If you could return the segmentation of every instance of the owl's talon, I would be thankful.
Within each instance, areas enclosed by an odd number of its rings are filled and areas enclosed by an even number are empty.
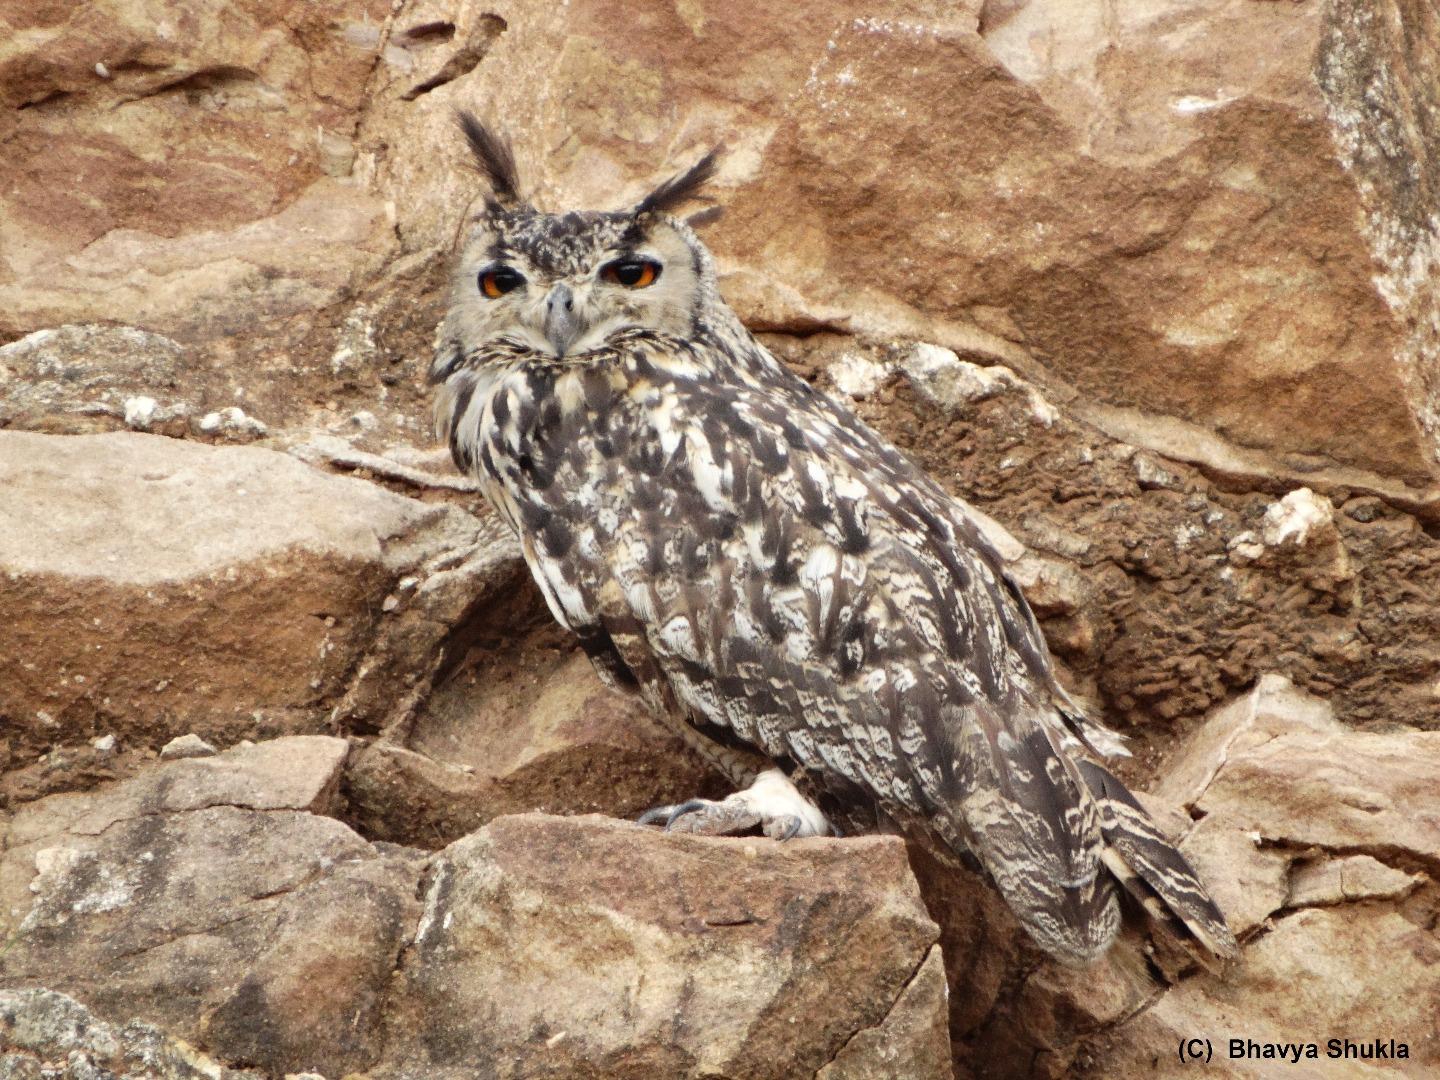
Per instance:
[[[798,834],[802,826],[802,820],[796,816],[790,816],[786,818],[777,819],[766,827],[767,835],[773,835],[770,830],[775,826],[783,823],[784,827],[783,832],[778,836],[774,838],[782,842],[790,840]]]
[[[670,831],[678,819],[685,815],[702,811],[709,806],[718,805],[707,800],[693,798],[672,808],[665,822],[665,830]]]
[[[693,799],[679,804],[655,807],[637,819],[641,825],[661,824],[666,831],[698,835],[720,836],[740,833],[759,825],[766,836],[779,841],[805,836],[827,836],[836,831],[819,810],[796,789],[791,781],[778,770],[768,770],[759,775],[751,786],[720,801]]]
[[[679,804],[656,806],[642,814],[636,821],[641,825],[660,825],[668,832],[678,819],[684,815],[699,811],[710,805],[716,805],[706,800],[695,798]]]
[[[648,810],[636,819],[638,825],[651,825],[663,823],[668,824],[672,814],[676,808],[670,805],[661,805]]]

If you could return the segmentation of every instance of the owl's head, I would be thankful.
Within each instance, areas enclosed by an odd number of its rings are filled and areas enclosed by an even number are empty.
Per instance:
[[[639,336],[693,339],[706,313],[718,303],[712,258],[691,229],[670,214],[695,196],[713,174],[717,154],[713,151],[687,170],[665,181],[631,208],[612,212],[541,213],[522,199],[514,160],[508,146],[466,112],[457,117],[488,188],[484,209],[462,246],[433,376],[444,378],[443,367],[461,358],[567,359],[612,347]]]

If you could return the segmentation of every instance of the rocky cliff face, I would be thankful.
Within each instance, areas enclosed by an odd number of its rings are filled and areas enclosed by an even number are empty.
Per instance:
[[[1213,1041],[1213,1075],[1270,1076],[1274,1059],[1229,1059],[1228,1041],[1319,1043],[1310,1075],[1422,1075],[1440,1062],[1440,745],[1440,16],[1420,1],[1138,3],[1122,11],[1040,0],[952,4],[739,3],[201,2],[105,0],[0,6],[0,569],[0,1076],[178,1075],[930,1077],[1154,1076],[1189,1037]],[[898,842],[671,839],[599,818],[723,789],[700,763],[597,681],[531,589],[514,546],[430,440],[423,376],[453,240],[479,194],[452,129],[457,106],[506,128],[540,204],[615,206],[718,141],[729,148],[715,192],[727,213],[707,228],[731,303],[787,363],[856,410],[988,515],[1071,679],[1137,747],[1125,771],[1213,885],[1246,949],[1229,972],[1202,973],[1132,931],[1095,971],[1067,972],[1034,955],[984,883],[906,857]],[[1404,1043],[1408,1058],[1325,1060],[1328,1039]]]

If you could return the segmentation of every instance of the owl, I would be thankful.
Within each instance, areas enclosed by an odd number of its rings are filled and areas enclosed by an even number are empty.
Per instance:
[[[458,120],[486,184],[483,207],[462,247],[432,369],[438,431],[511,530],[554,618],[576,636],[606,683],[639,696],[651,712],[732,780],[735,795],[658,808],[641,819],[673,830],[720,835],[758,828],[778,839],[878,827],[901,832],[943,856],[980,864],[1033,940],[1059,960],[1082,965],[1105,953],[1120,927],[1120,894],[1131,896],[1172,935],[1202,955],[1232,956],[1236,941],[1196,874],[1101,759],[1124,748],[1062,689],[1032,610],[970,511],[875,431],[775,360],[720,298],[714,261],[690,225],[675,216],[714,174],[714,152],[622,211],[544,213],[525,201],[509,145],[468,114]]]

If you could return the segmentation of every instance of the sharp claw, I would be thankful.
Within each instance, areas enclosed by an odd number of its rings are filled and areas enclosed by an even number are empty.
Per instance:
[[[837,838],[843,838],[845,834],[838,826],[833,823],[830,823],[830,830],[832,835]]]
[[[710,836],[737,835],[758,825],[765,836],[784,843],[806,833],[807,823],[813,819],[809,812],[815,809],[786,781],[777,793],[774,778],[762,784],[763,776],[752,787],[718,802],[700,798],[693,798],[678,804],[653,807],[636,819],[641,826],[660,825],[664,830]],[[822,817],[817,826],[820,835],[842,835],[841,830]],[[806,813],[789,812],[797,802],[806,808]],[[755,788],[760,788],[758,804]],[[682,822],[687,815],[698,815]]]
[[[664,827],[669,830],[678,818],[688,813],[703,809],[708,805],[706,801],[698,798],[689,800],[671,808]]]
[[[637,823],[641,825],[659,824],[663,820],[668,821],[673,808],[667,805],[655,807],[645,812],[637,819]]]

